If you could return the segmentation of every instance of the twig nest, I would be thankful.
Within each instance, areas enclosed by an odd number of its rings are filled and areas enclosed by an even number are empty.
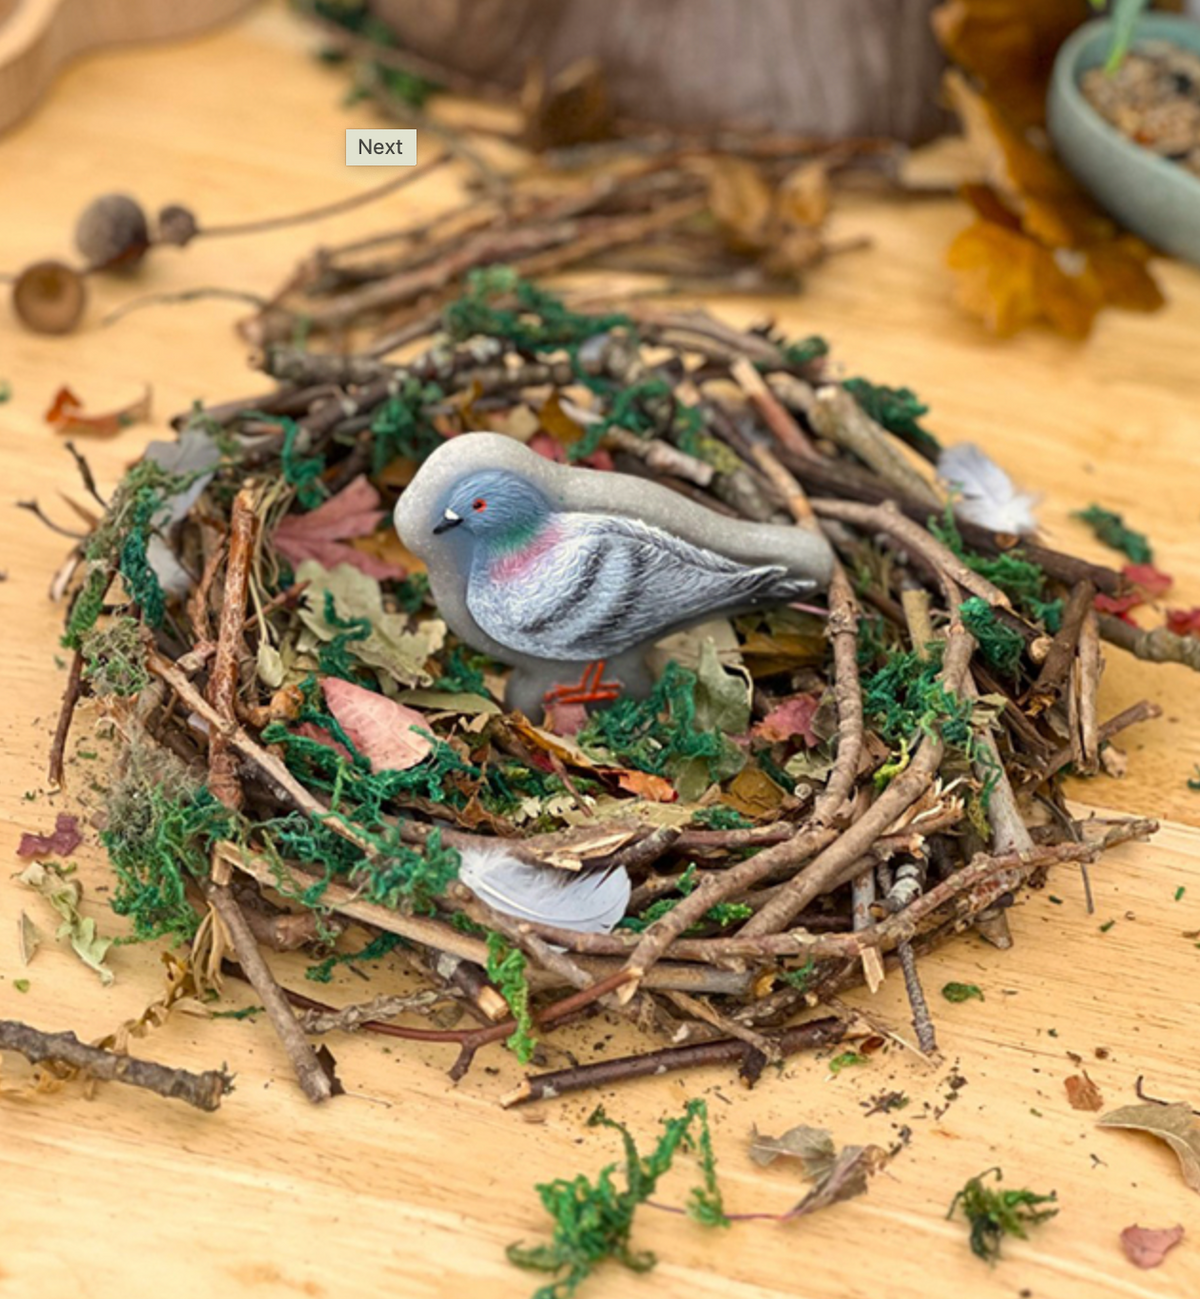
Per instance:
[[[130,267],[140,262],[149,244],[149,230],[146,215],[140,204],[128,195],[110,194],[94,199],[79,217],[75,232],[76,245],[90,268]]]
[[[181,205],[174,204],[163,207],[159,213],[157,229],[159,242],[184,247],[198,234],[198,224],[191,210]]]
[[[18,276],[13,289],[13,307],[19,319],[33,331],[45,334],[63,334],[71,332],[80,320],[86,304],[86,287],[83,275],[65,263],[55,260],[43,260],[30,265]]]

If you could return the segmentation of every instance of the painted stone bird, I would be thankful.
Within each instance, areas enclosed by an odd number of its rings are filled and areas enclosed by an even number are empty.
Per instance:
[[[407,546],[429,562],[434,597],[447,621],[463,638],[533,674],[541,688],[515,673],[508,702],[537,716],[543,703],[591,703],[647,687],[640,653],[666,635],[707,618],[803,598],[828,579],[830,559],[824,540],[807,532],[797,548],[798,530],[730,521],[642,479],[556,465],[497,435],[469,434],[449,442],[428,459],[400,501],[396,523]],[[764,547],[764,532],[791,538],[791,554],[777,535]],[[559,685],[573,671],[581,673],[577,684]],[[605,664],[613,665],[615,680],[604,680]],[[455,625],[459,606],[470,626]],[[599,486],[608,503],[594,500]]]

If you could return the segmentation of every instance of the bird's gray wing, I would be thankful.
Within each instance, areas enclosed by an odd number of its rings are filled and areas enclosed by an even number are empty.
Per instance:
[[[468,592],[468,606],[482,629],[506,646],[540,658],[587,662],[607,658],[706,615],[743,608],[764,600],[796,598],[812,584],[790,578],[781,566],[747,566],[636,520],[615,516],[570,513],[557,516],[562,540],[516,581],[491,582],[481,570],[473,570]]]

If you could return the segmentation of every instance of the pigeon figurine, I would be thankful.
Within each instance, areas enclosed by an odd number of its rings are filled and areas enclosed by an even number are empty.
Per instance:
[[[405,545],[428,564],[433,596],[443,617],[459,637],[513,667],[506,703],[538,719],[547,703],[588,703],[646,692],[652,683],[641,657],[658,639],[708,618],[801,599],[829,581],[833,557],[823,537],[804,529],[731,521],[657,484],[638,478],[554,464],[512,439],[491,433],[470,433],[449,440],[428,457],[396,506],[396,526]]]

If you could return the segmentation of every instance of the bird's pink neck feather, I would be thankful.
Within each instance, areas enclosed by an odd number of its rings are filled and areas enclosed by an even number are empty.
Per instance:
[[[560,542],[562,536],[560,528],[555,523],[548,523],[531,542],[522,548],[504,555],[490,564],[489,575],[492,580],[501,582],[510,581],[525,575],[539,559]]]

